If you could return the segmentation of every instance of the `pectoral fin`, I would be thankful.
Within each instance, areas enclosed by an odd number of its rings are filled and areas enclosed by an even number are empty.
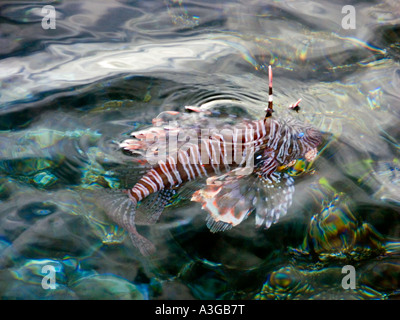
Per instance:
[[[194,193],[191,200],[202,204],[202,208],[208,212],[207,225],[211,232],[225,231],[239,224],[247,218],[250,213],[254,210],[253,201],[255,191],[252,187],[255,181],[253,175],[238,175],[233,171],[220,176],[216,176],[208,179],[207,184],[204,188],[199,190]]]
[[[274,173],[271,177],[271,179],[266,179],[260,178],[260,187],[258,188],[259,200],[256,210],[256,226],[268,229],[272,224],[277,222],[281,216],[286,215],[288,209],[291,205],[294,192],[294,179],[286,173]]]
[[[164,209],[164,208],[172,202],[172,198],[176,193],[176,191],[172,189],[164,189],[150,195],[141,201],[140,205],[138,206],[136,218],[136,224],[149,225],[155,224],[158,220]]]

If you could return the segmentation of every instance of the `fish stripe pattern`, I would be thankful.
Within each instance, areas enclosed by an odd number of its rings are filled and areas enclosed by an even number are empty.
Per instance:
[[[153,199],[162,199],[162,205],[156,205],[153,200],[147,208],[148,216],[141,220],[155,222],[177,189],[190,181],[205,180],[205,185],[194,192],[190,200],[202,203],[202,208],[207,211],[206,225],[213,232],[228,230],[244,221],[252,211],[256,211],[256,226],[263,226],[267,228],[286,213],[291,204],[294,191],[294,182],[293,178],[277,169],[292,166],[300,157],[312,162],[318,154],[317,149],[322,142],[322,133],[309,125],[292,118],[286,119],[273,119],[272,71],[269,67],[269,100],[265,117],[260,120],[243,119],[240,123],[229,127],[225,125],[221,128],[203,132],[209,124],[208,116],[213,114],[212,110],[195,107],[185,107],[186,110],[194,112],[195,121],[189,122],[190,117],[178,112],[164,112],[153,120],[154,127],[132,133],[132,139],[127,139],[120,144],[121,148],[134,154],[145,155],[149,164],[152,160],[153,167],[134,184],[131,189],[125,190],[119,198],[115,193],[106,199],[106,211],[110,217],[128,231],[133,242],[143,255],[151,254],[154,250],[154,246],[136,231],[135,222],[136,206],[150,196],[157,194]],[[173,125],[166,123],[171,119],[179,119]],[[186,137],[191,137],[188,143]]]

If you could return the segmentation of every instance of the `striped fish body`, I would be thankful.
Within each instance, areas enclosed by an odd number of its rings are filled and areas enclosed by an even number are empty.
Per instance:
[[[175,152],[170,152],[165,158],[165,160],[161,160],[128,191],[129,196],[138,202],[155,192],[168,188],[180,186],[186,182],[200,178],[204,178],[217,175],[241,167],[248,165],[253,159],[255,153],[259,152],[266,140],[267,129],[265,121],[261,120],[257,121],[249,121],[230,130],[223,130],[208,137],[200,136],[196,137],[197,143],[187,142]],[[130,150],[128,142],[125,149]],[[185,136],[184,131],[180,133]]]
[[[111,196],[105,196],[102,200],[108,215],[118,224],[126,229],[134,244],[143,255],[152,254],[155,249],[153,244],[137,232],[136,227],[137,218],[147,223],[155,223],[175,192],[189,181],[197,180],[205,182],[202,187],[192,193],[191,200],[200,203],[208,213],[206,220],[208,228],[213,232],[226,230],[241,223],[251,212],[256,211],[256,226],[267,228],[285,214],[291,204],[294,187],[293,178],[280,169],[292,166],[300,158],[310,161],[314,160],[318,152],[317,149],[322,141],[322,134],[311,126],[291,118],[288,120],[272,118],[272,71],[269,67],[269,100],[265,118],[261,120],[244,120],[236,125],[210,120],[208,116],[213,115],[212,110],[199,107],[185,107],[195,113],[190,115],[173,111],[164,112],[153,120],[153,127],[132,133],[133,138],[123,141],[119,146],[127,151],[145,157],[146,161],[154,166],[138,180],[131,189],[124,190],[122,194],[114,191]],[[146,203],[146,214],[136,218],[136,207],[140,201],[142,206]],[[299,99],[293,106],[292,110],[298,110]]]
[[[214,232],[228,229],[241,223],[254,208],[254,204],[248,202],[240,191],[241,183],[249,179],[253,179],[245,184],[257,190],[258,186],[253,186],[254,176],[268,188],[279,182],[275,173],[278,167],[288,165],[296,159],[303,157],[309,153],[316,154],[315,149],[321,142],[321,134],[316,130],[295,120],[278,120],[267,118],[262,120],[244,121],[234,127],[211,131],[209,135],[204,136],[198,128],[187,133],[187,129],[178,127],[171,129],[152,128],[132,134],[142,139],[128,139],[121,144],[127,151],[149,150],[162,140],[167,145],[174,139],[185,142],[187,136],[191,136],[190,142],[177,143],[169,150],[162,147],[157,149],[164,150],[165,154],[158,153],[159,160],[132,188],[124,191],[129,196],[128,203],[126,197],[109,202],[109,215],[120,225],[128,230],[133,242],[145,256],[155,251],[153,245],[138,233],[135,226],[135,212],[137,204],[151,195],[163,191],[173,190],[184,185],[188,181],[203,179],[207,180],[207,185],[193,194],[192,201],[200,202],[209,215],[207,219],[207,226]],[[256,225],[268,227],[280,215],[284,215],[292,199],[286,197],[276,203],[277,208],[266,212],[264,207],[257,210]],[[160,210],[150,213],[149,221],[156,222],[164,206],[157,206]],[[292,181],[286,176],[287,184],[280,192],[293,192]],[[236,202],[235,206],[223,205]],[[155,135],[164,139],[154,139]],[[263,194],[257,198],[266,198]],[[238,204],[237,199],[243,199]],[[269,218],[272,210],[272,219]]]
[[[158,191],[168,188],[178,187],[186,182],[200,178],[216,176],[237,168],[248,167],[251,173],[255,170],[267,178],[275,171],[278,166],[284,166],[314,150],[321,142],[321,135],[318,131],[292,120],[284,123],[268,118],[266,120],[248,121],[230,130],[222,130],[206,138],[199,136],[196,143],[186,143],[175,152],[170,152],[165,160],[161,160],[128,191],[129,196],[137,202]],[[129,143],[126,148],[129,151]]]

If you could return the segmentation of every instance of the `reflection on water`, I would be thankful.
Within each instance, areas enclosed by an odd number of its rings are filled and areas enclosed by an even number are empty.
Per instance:
[[[342,29],[342,3],[302,1],[253,1],[249,3],[230,1],[60,1],[53,4],[56,10],[56,29],[43,29],[41,6],[36,3],[3,1],[1,5],[0,57],[0,294],[5,299],[297,299],[391,299],[399,295],[400,212],[399,147],[400,132],[398,126],[400,94],[399,39],[400,7],[398,1],[388,0],[378,3],[356,2],[357,25],[355,30]],[[297,178],[294,203],[287,216],[267,231],[255,230],[252,218],[228,232],[211,234],[205,226],[205,215],[195,203],[182,199],[166,209],[157,225],[137,227],[159,248],[156,257],[142,258],[131,244],[124,231],[107,219],[95,196],[98,190],[128,186],[146,169],[146,165],[132,160],[118,150],[117,143],[128,137],[129,133],[151,124],[152,119],[164,110],[184,111],[184,105],[239,105],[247,107],[250,117],[261,118],[267,99],[267,67],[271,63],[274,68],[275,117],[285,117],[290,104],[302,98],[298,119],[309,122],[326,133],[324,150],[309,169],[299,162],[289,172]],[[43,270],[46,264],[56,269],[56,287],[51,291],[42,289]],[[356,289],[344,289],[342,268],[347,265],[355,266]]]

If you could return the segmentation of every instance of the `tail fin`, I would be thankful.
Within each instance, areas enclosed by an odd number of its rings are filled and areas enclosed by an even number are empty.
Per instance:
[[[152,254],[155,252],[155,248],[153,244],[147,239],[138,233],[136,229],[135,220],[136,208],[137,204],[136,200],[128,197],[123,191],[119,190],[110,190],[102,197],[101,202],[108,216],[119,225],[125,229],[129,234],[134,246],[138,248],[142,255],[147,256]]]

